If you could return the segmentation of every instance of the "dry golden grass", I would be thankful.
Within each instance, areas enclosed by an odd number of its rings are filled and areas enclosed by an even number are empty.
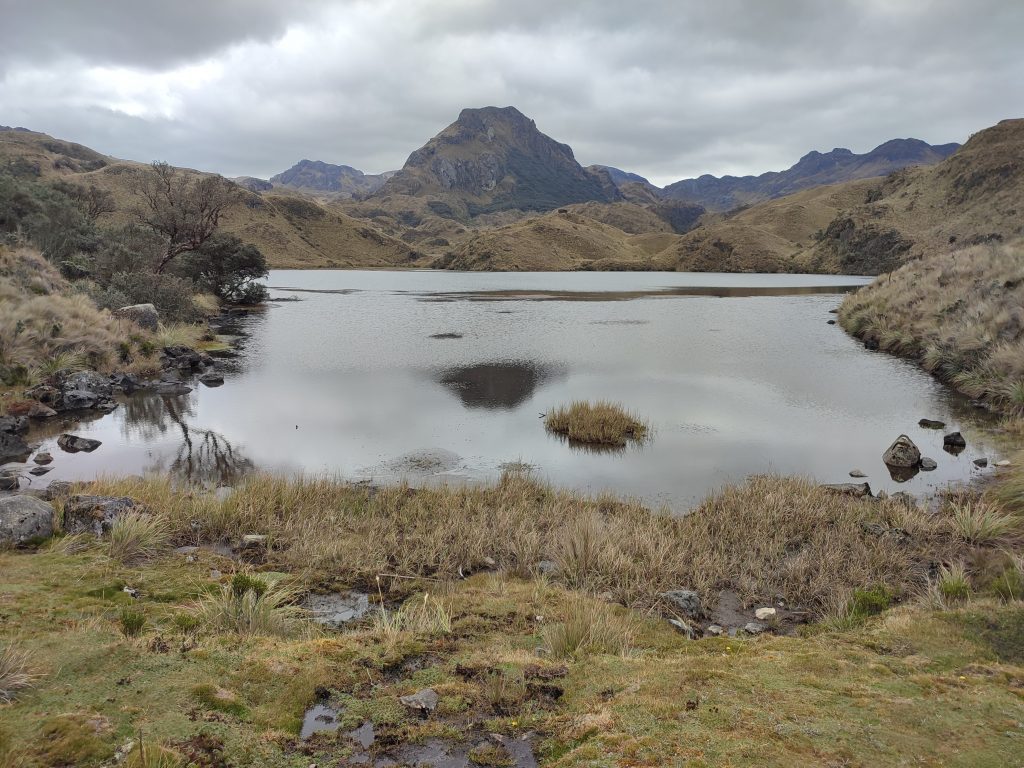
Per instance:
[[[0,649],[0,703],[11,702],[21,692],[31,687],[39,677],[32,671],[30,654],[12,642],[7,642]]]
[[[555,408],[545,416],[544,423],[547,430],[564,436],[572,442],[621,447],[630,442],[642,442],[648,435],[649,425],[634,414],[627,411],[620,405],[605,401],[592,402],[576,401],[569,406]]]
[[[63,364],[72,363],[72,367],[90,366],[105,370],[118,363],[122,343],[126,342],[129,331],[141,338],[145,334],[133,325],[129,329],[126,322],[115,319],[108,312],[99,310],[85,295],[67,294],[68,286],[53,267],[34,250],[27,248],[11,249],[0,247],[0,365],[23,366],[32,378]]]
[[[961,250],[938,253],[910,263],[845,299],[838,317],[845,330],[862,339],[877,341],[881,349],[916,359],[926,369],[971,397],[986,399],[1008,414],[1024,414],[1024,241],[1003,245],[980,245]]]
[[[495,567],[522,573],[534,572],[540,560],[552,560],[559,566],[552,578],[595,595],[606,592],[628,606],[653,607],[661,591],[689,587],[711,600],[721,588],[737,589],[748,602],[783,594],[791,601],[820,609],[832,595],[884,582],[898,592],[919,589],[927,582],[928,562],[950,560],[966,545],[952,534],[947,514],[934,515],[891,501],[858,500],[825,493],[806,480],[762,476],[721,490],[683,518],[654,512],[638,503],[605,496],[593,498],[555,490],[520,473],[508,473],[495,486],[412,489],[402,485],[376,489],[347,485],[328,479],[251,476],[223,501],[205,492],[181,493],[165,478],[100,480],[88,492],[136,497],[168,521],[177,543],[215,542],[254,533],[268,536],[268,566],[294,573],[307,582],[332,580],[373,589],[380,574],[448,579],[465,572]],[[385,578],[383,583],[401,592],[413,582]],[[906,530],[906,540],[893,529]]]

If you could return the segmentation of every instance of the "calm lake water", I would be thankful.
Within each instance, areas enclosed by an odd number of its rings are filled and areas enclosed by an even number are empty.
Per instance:
[[[865,471],[874,490],[919,492],[972,477],[974,457],[994,455],[975,429],[978,411],[907,362],[869,350],[827,322],[846,291],[868,280],[850,277],[661,273],[464,273],[401,271],[273,271],[268,282],[278,303],[223,330],[244,336],[238,358],[220,361],[227,384],[178,397],[135,395],[112,413],[76,427],[76,433],[103,441],[95,453],[65,454],[54,444],[60,425],[50,425],[42,448],[54,453],[54,471],[34,483],[112,473],[172,472],[212,483],[229,483],[248,469],[335,474],[351,480],[430,482],[492,481],[508,465],[525,464],[556,485],[595,492],[607,489],[683,510],[717,487],[755,473],[801,473],[822,482],[845,482],[854,467]],[[545,432],[540,415],[574,399],[612,399],[643,415],[654,427],[653,441],[617,453],[582,451]],[[897,483],[880,460],[885,448],[903,432],[939,463],[938,469]],[[969,448],[957,457],[942,451],[942,433],[917,426],[922,417],[941,420],[968,436]]]

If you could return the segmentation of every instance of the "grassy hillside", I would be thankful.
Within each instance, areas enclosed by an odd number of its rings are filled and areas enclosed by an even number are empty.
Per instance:
[[[838,320],[850,333],[886,351],[915,359],[924,367],[971,397],[986,399],[998,409],[1014,415],[1024,415],[1024,239],[1005,244],[962,247],[950,246],[911,262],[843,300]]]
[[[265,254],[270,267],[377,267],[406,265],[417,256],[412,247],[380,232],[371,223],[357,220],[334,208],[328,208],[309,197],[278,190],[256,194],[245,189],[237,204],[227,211],[221,229],[257,246]],[[93,185],[114,195],[116,211],[103,217],[111,224],[130,221],[130,212],[136,203],[130,188],[132,178],[145,165],[108,157],[80,145],[61,141],[43,134],[19,131],[0,131],[0,167],[19,176],[46,180],[61,179],[85,186]]]

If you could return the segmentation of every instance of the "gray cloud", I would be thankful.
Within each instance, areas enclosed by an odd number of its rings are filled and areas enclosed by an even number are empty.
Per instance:
[[[915,136],[936,143],[965,139],[969,133],[1009,116],[1024,102],[1024,56],[1016,39],[1024,25],[1024,4],[1007,0],[849,0],[845,2],[722,0],[716,3],[640,0],[631,3],[476,0],[382,0],[335,3],[226,1],[165,3],[119,0],[97,3],[0,1],[7,24],[0,31],[0,123],[26,125],[130,159],[159,160],[232,174],[272,175],[303,157],[346,163],[372,172],[393,168],[467,106],[514,105],[535,119],[540,129],[573,147],[579,161],[620,166],[663,183],[699,173],[754,173],[786,167],[808,150],[842,146],[863,152],[889,138]]]

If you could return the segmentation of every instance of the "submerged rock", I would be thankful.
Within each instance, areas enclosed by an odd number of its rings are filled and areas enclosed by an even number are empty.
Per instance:
[[[70,453],[85,452],[91,452],[97,449],[102,443],[98,440],[86,438],[66,433],[60,436],[57,441],[58,446],[63,450]]]
[[[17,495],[0,499],[0,546],[21,546],[51,536],[54,531],[54,510],[51,505],[35,497],[26,495]]]
[[[979,468],[983,468],[988,466],[988,458],[978,458],[973,461],[974,465]]]
[[[919,449],[907,435],[900,435],[883,454],[883,462],[890,467],[907,468],[915,467],[919,464],[921,457]]]
[[[0,491],[16,491],[20,486],[20,477],[16,471],[9,470],[7,471],[0,472]]]
[[[945,435],[943,439],[943,445],[948,447],[965,448],[967,444],[965,439],[959,431],[956,431]]]
[[[201,375],[198,379],[201,383],[208,387],[216,387],[224,384],[224,379],[221,374],[213,372],[209,372]]]
[[[863,478],[868,477],[866,473],[859,469],[854,469],[849,472],[849,476],[852,478]]]
[[[0,416],[0,433],[15,434],[21,434],[28,430],[28,418],[24,416],[5,415],[7,416]]]
[[[929,457],[922,457],[920,461],[920,468],[924,471],[932,471],[936,469],[938,465],[936,461]]]
[[[157,385],[156,390],[157,394],[165,396],[178,396],[188,394],[192,391],[192,388],[181,382],[165,381]]]

